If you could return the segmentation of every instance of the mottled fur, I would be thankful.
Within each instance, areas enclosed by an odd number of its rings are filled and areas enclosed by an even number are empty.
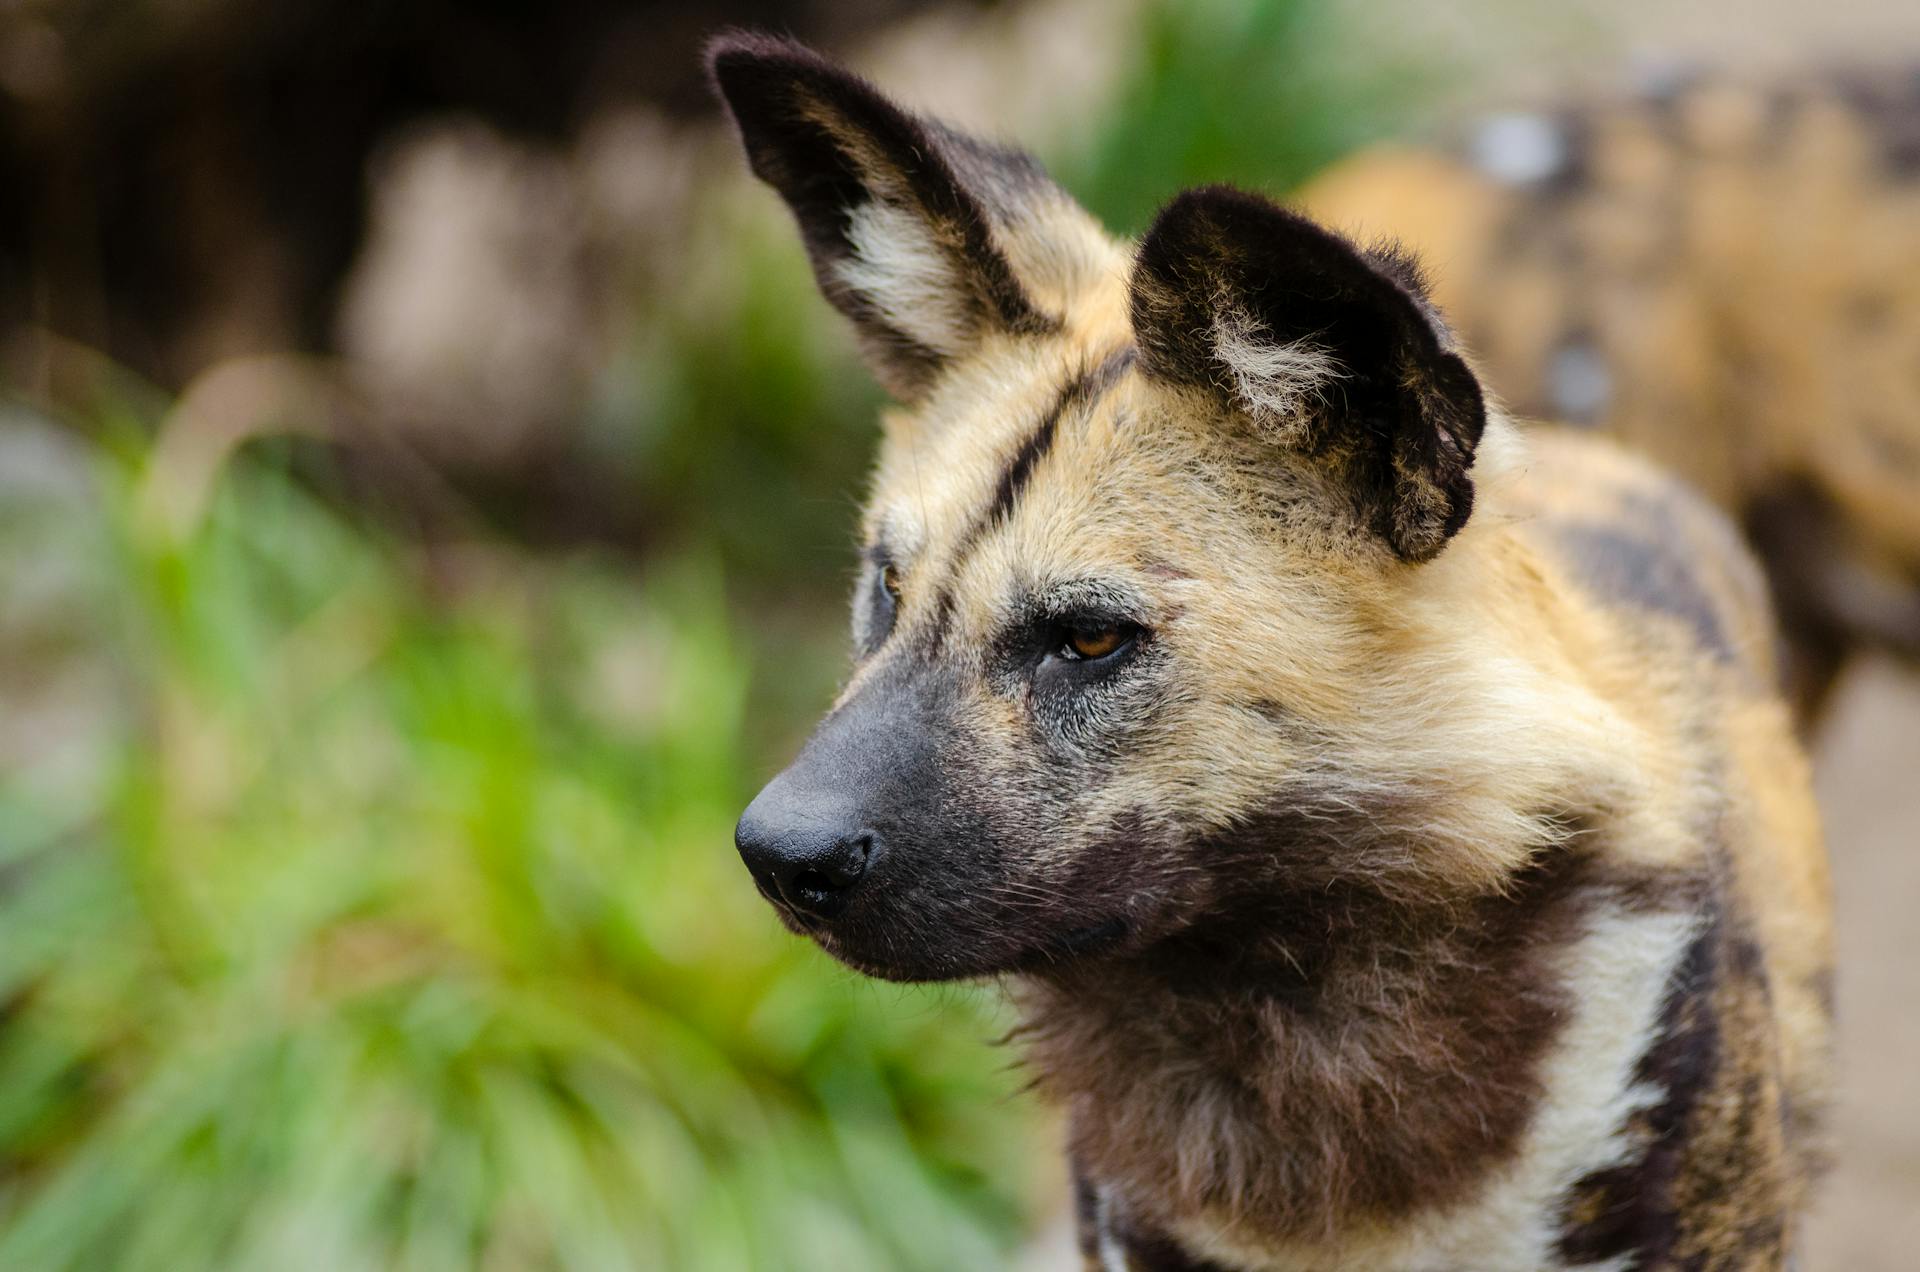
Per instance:
[[[1089,1267],[1149,1269],[1780,1268],[1818,1166],[1827,1077],[1829,959],[1825,870],[1803,762],[1780,699],[1764,584],[1719,513],[1610,444],[1550,430],[1524,437],[1484,393],[1406,255],[1366,251],[1260,198],[1219,188],[1182,194],[1137,246],[1109,239],[1026,159],[904,114],[871,87],[790,43],[736,35],[715,44],[713,70],[759,171],[787,196],[827,289],[906,402],[889,414],[865,521],[853,675],[804,751],[742,818],[741,848],[785,920],[855,967],[897,980],[1009,975],[1037,1087],[1068,1109]],[[817,840],[853,885],[825,902],[770,867]],[[901,314],[896,302],[939,284],[963,300]],[[941,340],[897,338],[933,313]],[[900,213],[860,218],[877,198]]]
[[[1358,155],[1329,171],[1301,196],[1313,214],[1353,232],[1391,234],[1411,244],[1434,268],[1437,296],[1490,378],[1522,415],[1602,426],[1706,491],[1746,527],[1768,571],[1790,645],[1791,692],[1803,721],[1814,720],[1840,667],[1855,650],[1875,647],[1920,664],[1920,70],[1880,70],[1759,83],[1712,75],[1672,76],[1638,94],[1489,119],[1458,154],[1390,146]]]

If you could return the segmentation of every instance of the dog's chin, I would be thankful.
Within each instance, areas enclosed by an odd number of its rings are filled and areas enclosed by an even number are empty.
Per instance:
[[[905,943],[897,940],[875,941],[855,931],[840,931],[828,926],[789,922],[789,926],[813,939],[827,954],[863,975],[894,982],[923,983],[984,979],[1008,975],[1043,974],[1119,952],[1131,945],[1134,932],[1127,920],[1116,916],[1051,932],[1020,937]]]
[[[996,960],[936,949],[922,950],[890,949],[883,954],[877,954],[828,935],[815,935],[815,942],[827,953],[853,971],[872,978],[896,983],[927,984],[992,978],[1002,971]]]

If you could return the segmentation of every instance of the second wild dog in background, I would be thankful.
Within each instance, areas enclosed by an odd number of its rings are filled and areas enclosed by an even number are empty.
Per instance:
[[[1708,75],[1680,76],[1636,94],[1490,117],[1456,153],[1385,145],[1338,164],[1301,194],[1310,214],[1355,234],[1392,234],[1430,265],[1437,299],[1498,392],[1524,417],[1602,426],[1703,489],[1742,523],[1767,569],[1788,641],[1790,693],[1805,724],[1817,718],[1839,670],[1856,650],[1879,649],[1920,665],[1920,71],[1858,71],[1767,82]]]

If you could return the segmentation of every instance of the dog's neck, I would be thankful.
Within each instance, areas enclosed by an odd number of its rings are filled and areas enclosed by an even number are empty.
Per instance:
[[[1351,886],[1320,890],[1195,924],[1140,954],[1029,977],[1021,994],[1028,1054],[1038,1087],[1070,1110],[1074,1161],[1102,1206],[1121,1210],[1140,1239],[1201,1223],[1247,1249],[1299,1242],[1336,1247],[1347,1230],[1460,1200],[1514,1152],[1542,1092],[1541,1064],[1569,1005],[1553,959],[1579,932],[1591,899],[1609,890],[1591,856],[1562,844],[1517,879],[1507,894],[1445,905],[1393,902]]]

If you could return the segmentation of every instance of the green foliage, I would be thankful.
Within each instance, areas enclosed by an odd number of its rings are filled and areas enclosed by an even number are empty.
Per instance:
[[[370,540],[255,457],[232,465],[203,517],[176,533],[153,512],[167,477],[134,458],[98,464],[97,501],[11,501],[3,560],[67,557],[70,588],[96,607],[83,624],[120,683],[79,778],[71,754],[15,771],[0,798],[0,1267],[13,1268],[948,1268],[996,1266],[1019,1230],[1030,1141],[1001,1056],[981,1044],[1000,1027],[987,1000],[866,987],[781,931],[733,858],[729,832],[748,783],[738,746],[747,669],[735,650],[714,569],[695,556],[628,579],[602,561],[536,562],[496,546],[434,559]]]
[[[874,440],[880,391],[854,359],[851,337],[819,295],[789,218],[770,191],[746,183],[730,150],[724,170],[731,180],[696,193],[686,241],[657,286],[657,294],[613,375],[591,425],[603,451],[625,467],[638,499],[656,515],[662,540],[698,540],[753,584],[778,586],[797,565],[817,579],[848,562],[860,479]]]
[[[1278,194],[1293,188],[1342,155],[1394,131],[1416,102],[1437,88],[1442,71],[1438,63],[1408,50],[1397,54],[1377,39],[1361,50],[1349,16],[1328,0],[1190,0],[1146,5],[1134,63],[1124,78],[1116,109],[1085,153],[1058,157],[1053,166],[1075,195],[1117,232],[1140,233],[1158,207],[1182,188],[1218,181]]]

